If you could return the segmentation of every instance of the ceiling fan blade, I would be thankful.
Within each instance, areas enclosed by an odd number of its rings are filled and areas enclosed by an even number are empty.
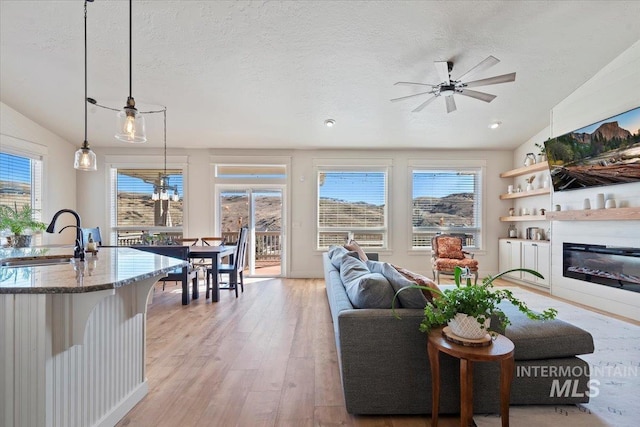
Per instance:
[[[433,93],[430,91],[426,91],[428,92],[423,92],[411,95],[401,97],[392,99],[389,101],[394,102],[399,101],[414,97],[426,94]]]
[[[461,81],[468,78],[472,75],[489,68],[495,65],[500,62],[498,59],[492,56],[490,56],[484,60],[471,69],[457,79]]]
[[[448,62],[444,61],[436,61],[435,65],[440,81],[446,85],[450,85],[449,69]]]
[[[457,110],[456,105],[453,95],[450,95],[445,97],[447,112],[448,113],[450,113]]]
[[[428,99],[413,110],[411,111],[414,112],[419,112],[423,109],[434,100],[435,100],[436,96],[434,94],[434,96]]]
[[[492,100],[496,98],[496,95],[489,94],[481,92],[466,89],[462,89],[458,94],[462,95],[477,99],[487,102],[491,102]]]
[[[406,82],[400,81],[402,82],[397,82],[393,84],[396,85],[406,85],[410,86],[415,85],[425,86],[434,87],[438,87],[435,85],[424,83],[410,82]]]
[[[472,81],[465,84],[466,87],[473,87],[480,86],[497,84],[515,81],[516,73],[511,73],[493,77],[479,80]]]

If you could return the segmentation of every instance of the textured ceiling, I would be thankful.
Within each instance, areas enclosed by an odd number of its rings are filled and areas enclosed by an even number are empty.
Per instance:
[[[133,95],[142,111],[166,104],[168,111],[168,143],[169,147],[286,148],[515,148],[549,124],[549,110],[640,38],[640,1],[409,1],[276,1],[254,2],[152,0],[133,2]],[[0,100],[76,145],[83,141],[83,1],[0,1]],[[98,0],[88,5],[89,96],[116,108],[124,106],[128,93],[128,1]],[[419,92],[411,87],[393,86],[396,81],[439,83],[433,61],[454,61],[453,78],[461,75],[491,54],[502,62],[473,77],[478,79],[517,71],[516,82],[475,88],[498,96],[491,104],[456,95],[458,110],[448,115],[441,97],[417,114],[410,111],[426,99],[427,95],[391,104],[390,99]],[[93,107],[89,114],[89,142],[94,146],[120,146],[114,138],[115,113]],[[162,147],[162,114],[147,115],[149,146]],[[331,130],[322,125],[327,117],[337,121]],[[487,129],[492,121],[504,122],[497,131]]]

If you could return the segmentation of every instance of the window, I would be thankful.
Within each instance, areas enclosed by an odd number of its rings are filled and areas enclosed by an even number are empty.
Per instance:
[[[481,216],[481,168],[460,168],[450,169],[422,168],[412,170],[412,248],[426,248],[431,246],[431,240],[435,235],[444,233],[451,234],[458,234],[462,236],[466,247],[480,248]]]
[[[14,154],[0,152],[0,204],[20,208],[25,205],[28,205],[35,210],[34,219],[42,222],[42,161],[39,156],[35,158]],[[34,236],[35,239],[34,244],[40,243],[40,234]]]
[[[387,211],[386,207],[387,193],[387,174],[386,170],[318,170],[318,192],[317,245],[318,249],[323,249],[333,244],[344,244],[346,240],[353,238],[363,247],[380,248],[387,248]]]
[[[167,169],[165,176],[163,170],[153,169],[119,169],[111,168],[112,199],[111,226],[118,245],[128,245],[141,243],[146,239],[153,238],[153,242],[162,243],[182,237],[183,215],[183,177],[181,169]],[[163,184],[167,191],[167,199],[163,200],[160,196]]]

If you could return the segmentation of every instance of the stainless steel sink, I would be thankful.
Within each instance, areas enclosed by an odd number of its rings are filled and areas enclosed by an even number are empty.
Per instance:
[[[10,258],[0,261],[0,267],[26,267],[47,266],[65,264],[70,263],[73,259],[73,257],[69,255],[62,256],[49,256],[43,257],[21,258]]]

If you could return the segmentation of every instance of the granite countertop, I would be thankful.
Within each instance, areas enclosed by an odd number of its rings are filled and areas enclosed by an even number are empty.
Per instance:
[[[0,294],[82,293],[114,288],[127,285],[137,281],[168,272],[176,268],[188,265],[186,261],[129,248],[100,248],[96,255],[87,252],[85,262],[72,258],[73,247],[52,247],[48,248],[0,248],[0,261],[11,259],[44,259],[68,256],[73,260],[67,263],[42,266],[19,266],[14,267],[0,266]]]

